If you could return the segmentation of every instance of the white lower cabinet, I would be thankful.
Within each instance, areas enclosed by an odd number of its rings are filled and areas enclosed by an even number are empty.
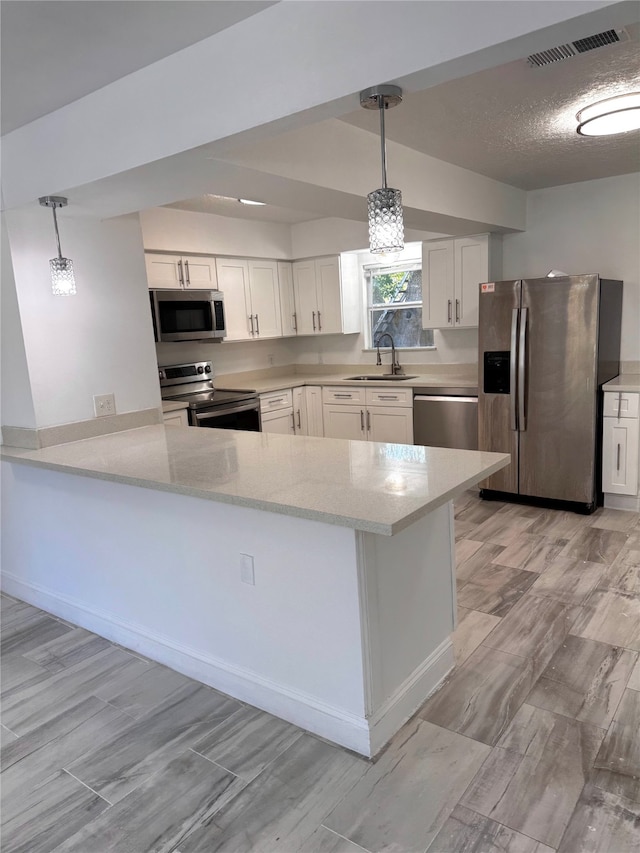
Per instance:
[[[413,393],[411,389],[345,388],[336,386],[323,389],[323,416],[325,437],[340,438],[407,444],[413,444]]]
[[[292,390],[295,433],[299,435],[324,436],[323,424],[322,391],[321,386],[300,386]]]
[[[283,391],[260,395],[261,431],[267,433],[287,434],[291,435],[295,434],[292,392],[289,388]]]
[[[626,392],[605,392],[604,399],[602,482],[603,493],[634,496],[638,494],[638,454],[640,439],[639,403],[640,395]]]
[[[166,425],[189,426],[188,415],[186,409],[163,413],[163,423]]]

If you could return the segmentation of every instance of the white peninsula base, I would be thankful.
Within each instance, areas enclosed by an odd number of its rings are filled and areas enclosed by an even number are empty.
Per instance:
[[[445,504],[391,538],[304,519],[24,466],[7,466],[3,504],[3,587],[6,592],[364,755],[373,756],[434,689],[454,664],[449,636],[454,626],[455,600],[452,567],[452,505]],[[242,582],[243,553],[254,558],[255,586]]]
[[[150,426],[34,451],[2,449],[2,582],[4,591],[366,756],[374,756],[441,681],[454,664],[450,635],[456,624],[452,500],[459,492],[509,463],[509,456],[500,454],[207,429]]]

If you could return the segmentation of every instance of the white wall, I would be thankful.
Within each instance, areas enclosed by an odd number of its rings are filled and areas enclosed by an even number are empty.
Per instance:
[[[51,211],[35,205],[7,212],[6,218],[35,414],[35,426],[39,428],[94,418],[93,394],[115,393],[116,413],[146,409],[160,405],[156,362],[140,227],[136,214],[106,221],[77,217],[67,207],[58,214],[63,255],[73,260],[78,295],[66,297],[52,296],[48,262],[57,252]],[[23,422],[6,425],[34,427],[22,413]]]
[[[220,254],[232,256],[291,259],[291,230],[288,224],[238,219],[218,215],[185,211],[173,208],[160,207],[141,211],[139,215],[144,247],[148,250],[166,250],[175,252]]]
[[[544,276],[552,268],[572,274],[595,272],[605,277],[624,280],[621,361],[640,361],[640,174],[632,174],[550,188],[529,192],[527,200],[527,227],[524,233],[503,235],[503,275],[505,279],[531,276]]]
[[[35,428],[35,417],[20,316],[16,294],[15,282],[5,219],[2,215],[1,230],[2,241],[0,255],[1,263],[0,282],[1,286],[0,305],[1,309],[0,344],[1,390],[0,413],[0,423],[7,425]]]

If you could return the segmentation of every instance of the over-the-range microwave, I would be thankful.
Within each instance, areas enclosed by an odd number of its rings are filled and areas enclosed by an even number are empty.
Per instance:
[[[198,341],[203,340],[220,340],[225,337],[226,329],[223,295],[220,291],[210,290],[185,291],[181,290],[151,290],[150,295],[154,332],[156,342]]]

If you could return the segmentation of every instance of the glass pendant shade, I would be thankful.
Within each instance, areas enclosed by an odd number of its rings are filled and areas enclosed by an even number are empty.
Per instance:
[[[404,246],[404,232],[402,198],[401,191],[393,188],[381,188],[368,194],[368,217],[370,249],[371,253],[382,253],[402,250]]]
[[[53,295],[76,295],[76,287],[73,269],[73,264],[72,260],[61,257],[50,259],[50,269]]]

